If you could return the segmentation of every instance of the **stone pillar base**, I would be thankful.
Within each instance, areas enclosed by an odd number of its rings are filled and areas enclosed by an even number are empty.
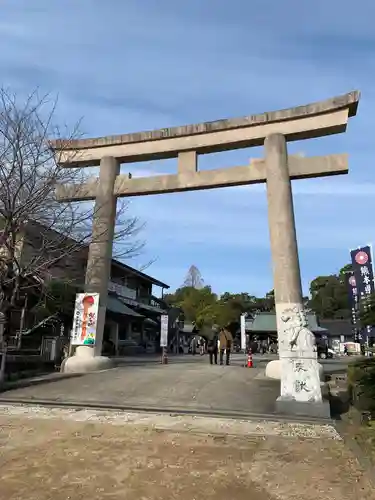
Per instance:
[[[61,367],[61,372],[66,373],[86,373],[104,370],[109,369],[114,367],[114,363],[112,359],[103,356],[99,356],[88,358],[81,357],[77,356],[73,356],[66,359]]]
[[[112,359],[104,356],[94,356],[94,351],[93,347],[89,346],[78,346],[75,355],[64,360],[61,366],[61,372],[66,373],[86,373],[104,370],[114,367],[114,363]]]
[[[329,402],[325,400],[321,402],[302,402],[290,399],[279,397],[276,401],[276,413],[281,414],[288,416],[299,416],[316,418],[327,419],[331,419],[330,406]]]

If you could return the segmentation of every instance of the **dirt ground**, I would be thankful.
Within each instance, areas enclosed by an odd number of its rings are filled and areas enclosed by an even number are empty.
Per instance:
[[[247,500],[298,500],[302,499],[341,500],[366,500],[375,499],[374,491],[353,455],[346,449],[342,441],[328,438],[285,437],[274,435],[235,436],[223,433],[205,433],[159,429],[151,425],[122,423],[118,425],[101,422],[78,421],[64,418],[31,418],[24,415],[2,415],[0,417],[0,496],[2,500],[68,500],[104,500],[144,500],[169,499],[190,500],[205,498]]]

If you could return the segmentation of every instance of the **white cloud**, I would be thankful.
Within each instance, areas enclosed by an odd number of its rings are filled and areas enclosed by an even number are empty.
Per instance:
[[[103,4],[89,0],[54,2],[46,0],[4,2],[0,24],[0,38],[5,49],[0,54],[4,84],[23,92],[37,87],[60,95],[57,119],[72,125],[83,116],[83,132],[93,136],[130,132],[261,112],[308,103],[359,88],[364,91],[357,116],[351,120],[346,134],[289,145],[290,153],[303,150],[307,155],[349,152],[351,173],[347,176],[293,182],[293,189],[301,254],[306,256],[309,277],[324,270],[326,253],[336,254],[371,238],[372,224],[367,215],[374,213],[373,198],[375,187],[373,173],[372,112],[375,102],[373,79],[375,70],[373,21],[375,14],[375,4],[364,1],[353,23],[350,0],[318,0],[314,2],[257,0],[252,2],[217,0],[214,9],[208,3],[197,0],[188,2],[137,0],[109,0]],[[175,275],[190,265],[192,259],[208,269],[210,278],[220,291],[232,287],[251,282],[255,288],[271,288],[269,263],[260,265],[254,254],[269,252],[267,209],[264,185],[133,199],[130,207],[147,223],[148,256],[160,255],[155,271],[159,278],[179,282]],[[252,156],[262,155],[262,149],[201,157],[201,168],[217,168],[245,163]],[[131,171],[134,177],[177,171],[176,161],[122,166],[122,172]],[[242,268],[245,251],[248,255],[245,272]]]

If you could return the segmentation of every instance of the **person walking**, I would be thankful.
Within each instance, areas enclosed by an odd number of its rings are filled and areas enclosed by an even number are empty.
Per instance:
[[[219,337],[220,345],[220,365],[224,365],[224,350],[226,354],[226,365],[228,366],[230,363],[230,358],[231,350],[233,343],[233,337],[231,333],[226,326],[225,328],[221,329]]]
[[[199,350],[201,356],[203,356],[205,353],[205,339],[201,337],[200,339]]]
[[[213,336],[209,338],[207,345],[208,352],[209,354],[210,364],[213,365],[213,364],[217,365],[218,363],[218,333],[214,330],[213,335]]]

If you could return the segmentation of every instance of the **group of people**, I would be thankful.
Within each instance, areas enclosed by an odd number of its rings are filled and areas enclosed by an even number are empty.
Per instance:
[[[213,334],[207,342],[207,349],[209,356],[210,364],[218,364],[218,354],[219,356],[219,361],[220,365],[224,365],[224,353],[225,355],[225,364],[228,365],[230,364],[230,356],[233,345],[233,337],[230,331],[226,328],[223,328],[219,330],[213,330]]]

